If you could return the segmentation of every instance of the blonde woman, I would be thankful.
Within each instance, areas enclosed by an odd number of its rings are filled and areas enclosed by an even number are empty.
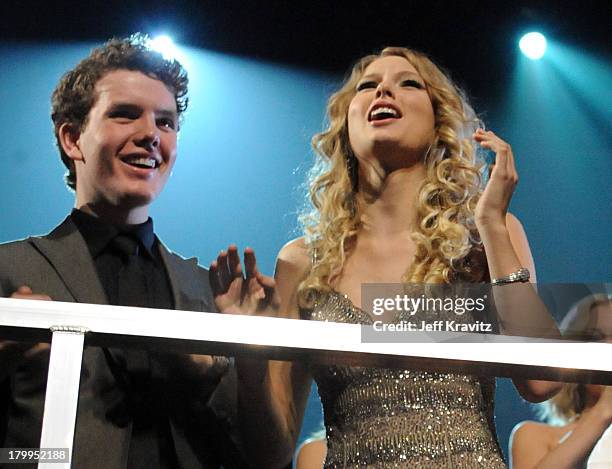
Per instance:
[[[556,396],[543,404],[543,416],[548,423],[526,421],[518,425],[512,433],[510,444],[513,469],[580,469],[585,467],[593,449],[612,423],[612,386],[605,386],[590,384],[566,383]],[[565,335],[571,338],[612,341],[612,311],[610,299],[604,295],[586,297],[572,309],[561,325]],[[612,455],[608,455],[608,463],[612,464]]]
[[[371,323],[372,319],[361,307],[361,288],[363,284],[411,282],[423,283],[482,282],[494,278],[515,279],[528,270],[535,281],[535,271],[526,236],[518,220],[506,213],[517,179],[511,147],[492,132],[477,128],[475,114],[454,84],[424,55],[405,48],[386,48],[379,54],[362,58],[328,104],[329,127],[312,140],[318,159],[310,181],[311,212],[304,216],[304,236],[287,244],[279,253],[274,280],[257,272],[253,250],[245,250],[245,277],[235,245],[211,264],[211,279],[219,310],[242,314],[262,314],[323,321]],[[244,438],[258,467],[282,467],[292,456],[312,376],[316,379],[323,406],[327,437],[326,468],[353,467],[505,467],[493,430],[493,378],[389,369],[312,365],[295,362],[261,362],[240,360],[237,364],[240,382],[239,401]],[[544,400],[557,390],[557,384],[543,382],[515,381],[519,390],[527,399]],[[482,183],[483,163],[477,156],[476,146],[496,153],[496,163],[485,188]],[[519,308],[495,296],[504,318],[516,318],[524,305]],[[529,311],[542,319],[541,325],[554,328],[554,323],[546,313]]]

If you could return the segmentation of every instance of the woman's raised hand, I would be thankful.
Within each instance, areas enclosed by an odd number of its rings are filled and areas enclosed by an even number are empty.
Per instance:
[[[493,225],[505,226],[505,218],[518,178],[511,146],[491,131],[486,131],[482,129],[478,129],[473,136],[480,146],[494,152],[496,156],[495,162],[485,189],[476,206],[475,213],[475,220],[478,226]]]
[[[251,248],[246,248],[244,252],[244,272],[236,245],[230,245],[227,251],[221,251],[216,260],[211,263],[209,279],[216,305],[220,312],[235,314],[275,316],[280,303],[276,289],[275,281],[272,277],[266,276],[259,272],[257,268],[255,253]]]

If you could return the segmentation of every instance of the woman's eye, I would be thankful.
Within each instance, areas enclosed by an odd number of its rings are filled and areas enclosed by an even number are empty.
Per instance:
[[[357,89],[357,91],[360,91],[368,89],[374,89],[377,87],[377,83],[373,81],[365,81],[367,82],[362,82],[358,84]]]
[[[423,89],[423,85],[419,82],[418,81],[409,79],[410,80],[405,80],[401,82],[401,86],[404,87],[414,87],[419,89]]]

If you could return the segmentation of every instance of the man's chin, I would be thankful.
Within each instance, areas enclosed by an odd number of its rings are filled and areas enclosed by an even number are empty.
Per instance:
[[[158,194],[155,193],[148,193],[136,192],[134,193],[129,193],[125,194],[119,201],[119,206],[127,208],[141,208],[145,207],[149,205],[154,201]]]
[[[114,204],[119,210],[136,209],[147,207],[155,200],[158,195],[158,191],[146,190],[140,189],[142,190],[132,190],[124,191],[115,195]]]

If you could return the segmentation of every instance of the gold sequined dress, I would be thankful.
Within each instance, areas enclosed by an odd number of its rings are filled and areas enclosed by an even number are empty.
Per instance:
[[[351,468],[506,468],[494,433],[493,412],[494,380],[472,376],[415,371],[408,370],[316,365],[313,371],[323,406],[328,447],[325,469]],[[313,310],[309,312],[310,319],[322,321],[368,324],[372,322],[368,314],[354,306],[347,297],[333,291],[320,299]]]

